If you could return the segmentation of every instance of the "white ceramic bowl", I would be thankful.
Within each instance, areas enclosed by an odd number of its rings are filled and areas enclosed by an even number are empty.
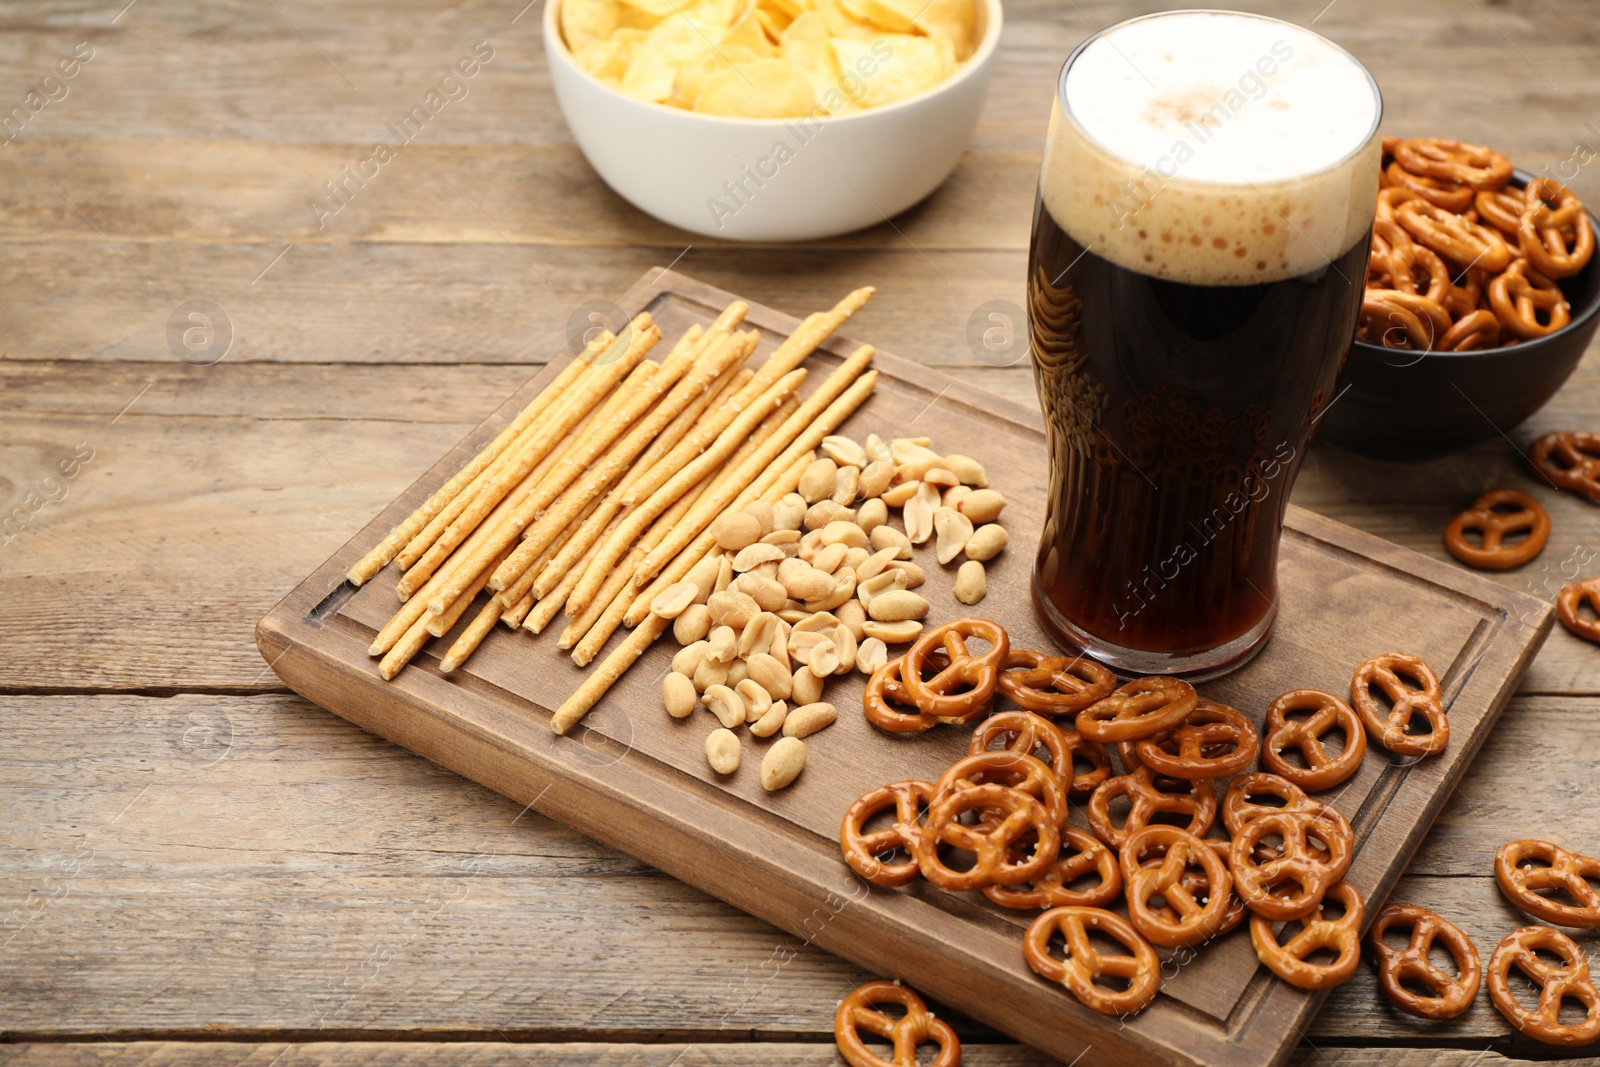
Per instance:
[[[979,116],[995,59],[1002,18],[999,0],[978,0],[978,46],[950,78],[920,94],[881,107],[805,120],[742,119],[695,113],[630,97],[578,67],[559,31],[559,0],[548,0],[544,13],[545,47],[557,101],[582,151],[603,180],[622,197],[654,217],[696,234],[745,241],[788,241],[820,238],[875,225],[922,200],[947,178],[959,160]]]

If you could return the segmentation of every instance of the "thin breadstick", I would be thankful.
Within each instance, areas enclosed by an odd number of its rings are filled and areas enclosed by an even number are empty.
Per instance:
[[[423,615],[427,614],[427,602],[433,594],[443,587],[446,575],[441,571],[430,578],[420,591],[402,604],[397,612],[379,631],[369,649],[369,655],[378,656],[386,654]],[[512,511],[512,501],[504,500],[462,547],[461,552],[471,551],[488,539],[495,521]],[[528,476],[527,485],[538,474],[532,471]]]
[[[558,648],[569,649],[587,634],[611,601],[620,591],[629,586],[632,568],[648,549],[666,535],[671,526],[690,510],[697,498],[711,487],[716,478],[710,474],[691,491],[660,515],[620,565],[614,568],[606,577],[597,594],[563,631],[558,640]]]
[[[557,710],[550,721],[554,733],[564,734],[577,723],[627,670],[671,624],[671,620],[652,614],[624,640]]]
[[[493,595],[440,660],[440,672],[447,674],[453,672],[473,653],[492,630],[503,610],[501,594]]]
[[[784,375],[797,367],[846,321],[872,298],[876,289],[872,287],[863,287],[850,292],[829,311],[808,316],[774,351],[757,371],[755,379],[747,387],[752,395],[759,394]]]
[[[607,532],[616,526],[617,520],[612,520],[600,531],[600,535],[590,540],[578,559],[568,568],[555,586],[539,597],[537,605],[524,622],[523,627],[538,635],[561,611],[572,590],[583,575],[588,563],[598,550]],[[568,544],[579,543],[579,539],[575,538]]]
[[[621,526],[612,534],[570,598],[566,609],[569,614],[581,613],[607,573],[654,520],[704,477],[721,466],[762,420],[798,389],[805,376],[805,370],[795,370],[784,376],[758,398],[750,402],[723,430],[709,448],[681,469],[630,513]]]
[[[578,515],[572,524],[562,531],[534,561],[527,571],[515,584],[504,591],[507,595],[503,599],[514,606],[524,598],[531,597],[534,583],[539,572],[572,538],[578,531],[597,511],[601,500],[595,500]],[[509,624],[514,630],[522,622],[520,616],[516,622]]]
[[[505,624],[512,630],[518,629],[536,602],[530,591],[511,607],[506,609],[500,616],[499,621]],[[506,594],[501,594],[502,599]]]
[[[410,570],[457,520],[480,496],[484,488],[499,479],[532,442],[544,439],[548,425],[571,401],[573,390],[568,390],[553,399],[550,406],[538,420],[529,422],[495,460],[481,471],[402,548],[395,558],[403,569]],[[631,341],[625,337],[594,357],[597,365],[608,366],[631,345]],[[401,592],[402,600],[409,594]]]
[[[574,536],[539,575],[534,584],[534,596],[541,600],[552,595],[575,565],[581,568],[580,559],[587,561],[612,527],[612,520],[623,507],[618,491],[613,490],[603,500],[592,521],[583,524]],[[666,442],[678,440],[704,409],[710,404],[719,402],[737,390],[754,373],[746,369],[731,368],[664,429],[650,448],[666,452]],[[636,463],[633,472],[621,479],[624,486],[646,466],[650,453],[649,449]],[[574,576],[561,595],[563,603],[582,573]]]
[[[635,584],[643,585],[726,509],[739,492],[752,483],[770,466],[788,467],[779,457],[791,448],[807,451],[815,448],[843,419],[843,414],[830,422],[830,405],[844,393],[870,363],[873,352],[870,346],[861,346],[835,370],[763,445],[736,467],[729,477],[700,499],[693,510],[657,545],[641,560],[635,573]]]
[[[617,572],[622,581],[608,581],[588,611],[593,612],[598,604],[606,605],[590,625],[578,620],[568,627],[569,631],[582,626],[581,637],[572,651],[572,659],[580,667],[587,666],[622,622],[633,600],[634,587],[631,577],[636,560],[631,554],[629,560]],[[697,508],[707,492],[715,491],[726,479],[727,469],[707,477],[694,493],[688,494],[664,514],[641,542],[635,552],[641,553],[656,544],[682,521],[678,506],[686,505],[682,510]],[[757,428],[751,437],[728,462],[733,466],[754,452],[779,429],[787,418],[799,405],[792,395]],[[572,647],[570,642],[561,644],[562,648]]]
[[[385,538],[347,571],[347,579],[356,586],[362,585],[391,561],[403,546],[503,452],[506,447],[553,403],[561,397],[569,384],[592,365],[590,358],[607,348],[615,338],[608,330],[603,332],[556,375],[522,411],[471,460],[440,487],[408,517],[392,529]]]
[[[736,350],[719,349],[719,356],[694,363],[680,359],[669,359],[667,367],[650,384],[651,393],[667,396],[647,412],[637,404],[619,409],[618,420],[631,415],[625,436],[605,442],[609,447],[602,456],[594,446],[605,440],[599,431],[571,460],[580,466],[570,470],[565,458],[530,499],[526,507],[540,514],[536,522],[525,531],[523,543],[489,580],[491,589],[503,589],[517,581],[555,536],[571,525],[580,510],[627,472],[641,452],[732,363]],[[577,478],[591,462],[595,465],[580,482]],[[665,380],[675,372],[683,376],[673,383]]]
[[[482,587],[482,583],[477,583],[470,593],[461,599],[458,607],[453,606],[452,611],[438,617],[423,614],[414,621],[400,639],[383,657],[379,665],[380,674],[386,680],[390,680],[421,651],[430,636],[434,637],[441,636],[453,626]],[[442,622],[443,626],[436,631],[433,627]]]
[[[688,432],[710,406],[723,404],[754,376],[754,372],[740,366],[731,366],[667,426],[637,459],[631,471],[623,480],[622,485],[630,485],[648,473]]]
[[[624,618],[624,625],[636,626],[644,619],[655,596],[668,586],[686,577],[716,546],[715,536],[708,530],[703,532],[642,591],[635,598]],[[775,504],[785,495],[795,490],[804,471],[815,458],[813,453],[806,453],[796,459],[787,470],[748,489],[735,501],[735,510],[758,498],[770,504]]]
[[[712,405],[681,440],[674,442],[666,455],[633,483],[623,495],[623,502],[632,505],[646,499],[712,443],[760,391],[752,393],[749,386],[755,381],[753,377],[724,403]],[[755,348],[757,335],[751,332],[731,335],[723,340],[719,346],[730,346],[736,348],[736,361],[743,362]]]
[[[483,582],[475,580],[466,593],[441,616],[423,615],[429,634],[434,637],[442,637],[450,630],[470,606],[476,596],[483,588]]]
[[[632,575],[634,566],[645,553],[670,533],[690,510],[697,507],[700,500],[724,481],[727,472],[726,467],[704,477],[699,484],[659,517],[625,560],[607,579],[583,613],[564,630],[559,640],[561,649],[574,648],[573,659],[580,666],[587,666],[619,625],[632,601]],[[775,433],[799,403],[791,396],[758,426],[728,461],[728,466],[733,466],[754,452]]]
[[[409,595],[434,573],[498,503],[531,471],[562,442],[579,421],[594,408],[604,406],[604,398],[626,377],[630,377],[648,350],[660,336],[658,328],[651,326],[647,329],[635,329],[627,352],[612,364],[582,378],[574,394],[552,418],[545,432],[534,435],[481,489],[474,499],[401,580],[402,595]],[[567,450],[585,450],[581,435]],[[605,426],[595,428],[597,438],[611,425],[609,419]],[[618,410],[631,410],[631,396]],[[458,584],[463,588],[472,577],[464,577]]]

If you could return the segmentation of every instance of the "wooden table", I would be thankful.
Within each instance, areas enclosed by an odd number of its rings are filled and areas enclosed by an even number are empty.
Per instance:
[[[967,158],[945,188],[891,225],[795,249],[730,246],[684,235],[636,213],[599,183],[573,145],[548,90],[535,2],[208,4],[189,0],[0,7],[0,111],[8,112],[83,41],[94,53],[0,152],[0,501],[25,517],[0,535],[0,687],[0,1063],[64,1063],[817,1065],[837,1063],[828,1035],[835,1001],[864,976],[788,931],[767,926],[288,695],[253,649],[254,621],[564,343],[571,316],[661,263],[801,314],[867,282],[880,293],[849,331],[1011,397],[1033,401],[1026,363],[968,347],[968,318],[1020,304],[1029,212],[1053,77],[1068,50],[1093,29],[1145,9],[1129,2],[1013,0],[989,104]],[[1531,169],[1595,157],[1600,125],[1600,26],[1583,0],[1286,1],[1247,5],[1321,30],[1356,52],[1385,87],[1389,131],[1490,141]],[[1541,835],[1594,855],[1599,850],[1600,650],[1557,630],[1396,894],[1443,910],[1487,949],[1519,921],[1489,877],[1493,850],[1510,836]],[[1467,456],[1411,468],[1369,462],[1325,445],[1312,449],[1295,501],[1441,559],[1443,523],[1484,488],[1527,487],[1551,510],[1556,529],[1541,560],[1500,580],[1550,598],[1567,576],[1600,573],[1600,512],[1528,481],[1514,449],[1545,430],[1600,423],[1600,365],[1592,355],[1556,400],[1522,429]],[[1367,968],[1335,994],[1298,1055],[1302,1063],[1488,1065],[1545,1051],[1513,1035],[1485,997],[1455,1024],[1423,1025],[1387,1008]],[[494,57],[376,176],[359,185],[343,176],[481,40]],[[966,1024],[975,1067],[1034,1065],[1043,1059]],[[198,354],[179,343],[195,309],[220,326]],[[1571,184],[1600,203],[1600,175],[1588,167]]]

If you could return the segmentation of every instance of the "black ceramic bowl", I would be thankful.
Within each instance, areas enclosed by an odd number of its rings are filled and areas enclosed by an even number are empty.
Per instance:
[[[1464,352],[1420,352],[1389,349],[1355,340],[1334,393],[1338,398],[1323,420],[1318,434],[1352,451],[1382,459],[1425,460],[1461,451],[1510,431],[1543,406],[1561,387],[1583,357],[1600,323],[1600,257],[1598,253],[1577,276],[1559,282],[1572,308],[1570,324],[1545,337],[1512,346]],[[1516,170],[1512,185],[1523,186],[1532,176]],[[1600,235],[1600,220],[1590,213],[1591,224]]]

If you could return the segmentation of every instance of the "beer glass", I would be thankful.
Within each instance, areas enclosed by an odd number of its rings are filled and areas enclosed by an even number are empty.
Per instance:
[[[1288,496],[1318,417],[1333,402],[1332,387],[1359,317],[1379,173],[1381,97],[1368,71],[1347,52],[1314,33],[1270,18],[1224,11],[1176,11],[1139,18],[1108,28],[1077,47],[1063,67],[1051,116],[1035,211],[1028,271],[1030,346],[1050,447],[1049,503],[1033,576],[1035,609],[1056,639],[1122,671],[1203,679],[1242,664],[1266,642],[1276,613],[1278,547]]]

